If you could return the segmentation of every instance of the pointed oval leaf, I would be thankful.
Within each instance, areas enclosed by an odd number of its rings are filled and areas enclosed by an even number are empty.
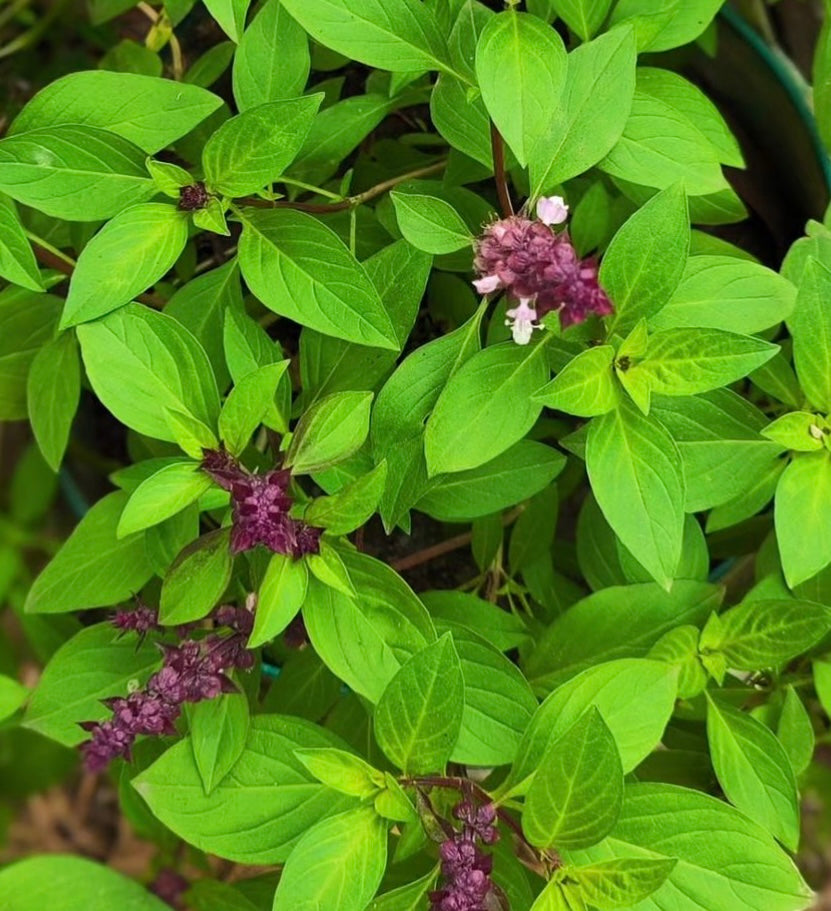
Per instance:
[[[101,70],[74,72],[56,80],[36,94],[15,119],[9,129],[10,135],[21,134],[44,127],[71,124],[102,128],[131,142],[151,155],[189,132],[223,104],[221,98],[197,86],[177,81],[136,74]]]
[[[0,190],[24,205],[31,206],[53,217],[73,221],[96,221],[114,216],[130,205],[143,201],[156,194],[156,188],[146,169],[144,152],[129,141],[97,127],[64,124],[29,131],[0,140]]]
[[[246,210],[239,251],[240,266],[246,282],[257,297],[273,311],[326,334],[361,344],[394,349],[400,347],[395,332],[377,291],[362,266],[333,232],[321,222],[306,213],[288,210]]]
[[[602,840],[613,828],[620,814],[624,794],[623,771],[615,739],[596,707],[590,707],[563,735],[548,746],[526,796],[522,818],[523,831],[533,845],[543,848],[557,847],[561,849],[588,847]]]
[[[796,851],[799,840],[799,811],[797,787],[793,770],[783,746],[770,729],[752,716],[714,699],[708,695],[707,710],[707,735],[714,767],[720,784],[728,798],[742,811],[769,831],[791,850]]]
[[[414,655],[393,678],[381,696],[375,710],[375,736],[380,746],[395,765],[409,773],[423,773],[443,770],[458,739],[464,706],[464,683],[460,661],[450,633],[446,633],[437,641]]]
[[[129,208],[108,222],[83,249],[71,278],[69,291],[61,322],[62,329],[95,319],[128,303],[166,274],[178,259],[187,242],[188,222],[185,213],[167,203],[146,203]]]

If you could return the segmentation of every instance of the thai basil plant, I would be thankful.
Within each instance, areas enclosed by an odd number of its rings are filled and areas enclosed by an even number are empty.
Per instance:
[[[749,212],[727,177],[743,169],[745,152],[715,103],[681,71],[689,48],[717,55],[720,0],[529,0],[524,4],[464,0],[169,0],[165,5],[93,0],[95,36],[129,16],[133,33],[45,84],[9,118],[0,148],[0,418],[30,423],[31,444],[19,444],[0,541],[9,644],[0,651],[1,768],[38,765],[45,787],[81,776],[153,850],[146,870],[132,879],[84,852],[9,857],[0,871],[0,905],[5,911],[192,908],[196,911],[801,911],[814,898],[794,859],[800,847],[800,795],[826,777],[831,685],[831,221],[811,221],[780,267],[723,238]],[[824,35],[816,71],[828,70]]]

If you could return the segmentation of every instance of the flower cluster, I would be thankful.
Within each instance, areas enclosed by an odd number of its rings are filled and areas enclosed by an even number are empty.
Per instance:
[[[81,746],[87,771],[96,773],[104,770],[113,759],[121,757],[129,760],[133,744],[139,735],[170,735],[176,733],[175,725],[184,702],[199,702],[236,689],[226,672],[232,669],[249,670],[254,664],[254,655],[244,647],[253,626],[253,617],[248,609],[223,606],[214,614],[217,625],[230,629],[230,635],[212,634],[200,640],[184,639],[177,645],[161,645],[164,659],[162,668],[150,678],[143,690],[136,691],[127,696],[103,700],[113,716],[104,722],[84,722],[80,725],[93,736]],[[135,629],[142,632],[158,626],[158,616],[149,608],[141,606],[134,611],[119,611],[112,622],[120,630]]]
[[[592,259],[580,259],[566,232],[555,233],[551,226],[565,221],[569,209],[560,197],[541,198],[537,205],[537,219],[533,220],[521,215],[514,215],[489,225],[477,242],[474,266],[479,276],[474,285],[480,294],[489,294],[503,289],[518,305],[507,311],[507,320],[517,344],[528,344],[534,329],[541,328],[538,320],[550,312],[558,312],[562,328],[583,322],[592,314],[607,315],[613,312],[612,304],[599,284],[597,263]]]
[[[454,809],[454,814],[462,823],[462,827],[441,844],[440,851],[443,888],[430,894],[431,911],[487,911],[489,897],[495,888],[491,880],[492,856],[481,851],[479,843],[490,845],[498,839],[499,833],[495,826],[496,812],[491,803],[478,807],[470,800],[464,799]]]
[[[318,553],[321,530],[291,517],[289,513],[293,501],[288,492],[291,474],[288,470],[273,470],[261,475],[249,472],[231,454],[221,450],[204,450],[202,467],[218,485],[231,494],[232,512],[231,548],[233,553],[245,551],[261,544],[274,552],[297,558],[307,554]]]

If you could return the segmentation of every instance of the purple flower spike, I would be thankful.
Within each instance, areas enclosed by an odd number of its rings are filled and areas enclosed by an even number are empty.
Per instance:
[[[129,610],[117,610],[112,618],[112,622],[115,627],[123,632],[132,631],[136,632],[143,636],[150,631],[159,629],[158,612],[137,600],[136,608]]]
[[[235,631],[230,635],[223,636],[212,634],[201,640],[186,639],[176,646],[163,645],[164,662],[162,668],[149,679],[145,688],[124,698],[118,697],[106,700],[104,704],[112,711],[112,718],[101,723],[83,722],[80,726],[91,733],[91,739],[82,745],[86,768],[93,773],[102,772],[116,757],[129,760],[134,740],[141,735],[172,735],[176,733],[175,723],[181,713],[181,704],[216,698],[219,694],[238,691],[226,673],[232,669],[247,670],[253,666],[255,656],[244,647],[250,631],[248,610],[225,606],[217,612],[222,623]]]
[[[495,888],[490,876],[492,869],[492,857],[481,851],[477,843],[492,844],[498,839],[499,833],[495,826],[496,814],[494,807],[489,804],[478,808],[472,801],[465,799],[454,808],[454,816],[463,823],[462,829],[454,832],[440,847],[441,870],[444,882],[442,888],[430,894],[431,906],[430,911],[488,911],[492,904],[489,900]]]
[[[566,232],[556,234],[549,226],[563,222],[567,216],[568,208],[560,197],[541,198],[537,207],[538,219],[533,220],[522,215],[511,216],[489,225],[478,240],[474,264],[478,277],[473,283],[479,293],[486,294],[503,289],[510,298],[519,302],[518,306],[509,309],[507,322],[517,343],[524,345],[530,342],[534,330],[541,327],[537,321],[550,312],[559,312],[562,328],[585,321],[592,314],[603,316],[614,312],[611,302],[599,284],[597,263],[592,259],[580,260]]]
[[[291,475],[288,470],[273,470],[263,475],[252,474],[227,452],[205,450],[202,467],[220,486],[231,494],[232,513],[231,549],[234,554],[249,550],[260,544],[274,552],[297,558],[307,554],[319,552],[319,539],[321,531],[291,517],[289,513],[293,502],[288,492]]]

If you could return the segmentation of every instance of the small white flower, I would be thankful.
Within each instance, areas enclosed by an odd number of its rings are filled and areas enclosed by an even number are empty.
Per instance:
[[[534,302],[530,299],[520,299],[519,306],[507,311],[505,324],[511,328],[514,341],[520,345],[527,345],[531,340],[533,330],[542,328],[538,322],[536,310],[530,305]]]
[[[500,278],[496,275],[489,275],[473,281],[473,284],[479,294],[485,295],[498,290],[501,285]]]
[[[561,224],[567,220],[568,216],[569,208],[562,197],[558,196],[542,197],[537,201],[536,212],[538,219],[548,226]]]

